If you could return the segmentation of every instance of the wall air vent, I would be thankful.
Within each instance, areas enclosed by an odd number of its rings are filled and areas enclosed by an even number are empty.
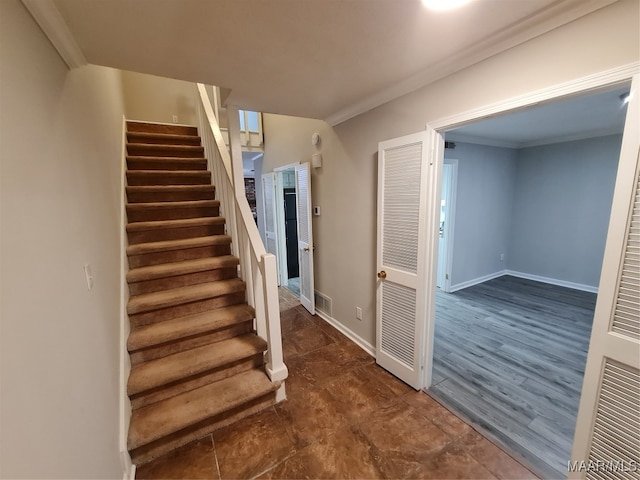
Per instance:
[[[331,298],[316,290],[315,293],[315,307],[318,311],[323,313],[331,318],[332,318],[332,300]]]

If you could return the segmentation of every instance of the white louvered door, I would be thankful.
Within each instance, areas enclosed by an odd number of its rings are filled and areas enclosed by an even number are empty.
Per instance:
[[[315,314],[314,275],[313,261],[314,253],[312,229],[311,204],[311,186],[310,163],[304,163],[296,166],[295,170],[296,186],[297,208],[298,244],[299,253],[300,299],[302,304],[311,314]]]
[[[602,271],[575,435],[570,472],[570,478],[606,479],[610,478],[629,479],[640,479],[640,176],[640,116],[638,75],[633,79],[631,99],[628,108]]]
[[[377,280],[377,296],[376,360],[378,364],[416,389],[423,388],[424,333],[426,322],[426,266],[425,257],[426,247],[427,177],[428,173],[427,154],[427,132],[418,133],[379,143],[378,159]]]
[[[262,174],[262,180],[263,204],[265,219],[265,247],[268,253],[271,253],[277,256],[277,233],[275,195],[275,180],[276,174],[272,172],[270,173]]]

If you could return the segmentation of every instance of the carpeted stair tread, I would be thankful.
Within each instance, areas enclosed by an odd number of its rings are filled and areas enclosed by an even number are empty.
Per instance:
[[[197,135],[191,135],[171,133],[147,132],[131,132],[127,132],[127,139],[129,143],[142,143],[147,144],[151,143],[156,144],[174,144],[201,145],[201,138]]]
[[[127,133],[137,132],[150,133],[152,132],[157,133],[173,134],[178,135],[198,136],[198,130],[196,126],[175,124],[167,124],[144,122],[129,120],[127,122]]]
[[[131,186],[126,187],[127,198],[129,203],[161,202],[197,200],[215,199],[215,187],[211,184],[207,185],[153,185]]]
[[[169,170],[178,171],[182,170],[199,171],[207,170],[207,160],[203,158],[173,157],[132,156],[127,156],[127,165],[129,171],[144,170]]]
[[[144,202],[127,204],[125,208],[129,211],[138,210],[159,210],[201,207],[220,207],[220,200],[196,200],[194,201],[185,201],[163,202]]]
[[[182,275],[221,268],[232,267],[239,265],[239,259],[231,254],[222,256],[203,258],[141,267],[130,269],[126,276],[127,281],[129,284],[138,282]]]
[[[127,175],[130,176],[140,177],[161,175],[170,176],[198,177],[210,178],[210,172],[206,170],[202,171],[196,170],[127,170]]]
[[[149,325],[145,325],[134,329],[130,332],[127,343],[127,348],[131,352],[196,335],[214,331],[253,319],[255,315],[254,309],[245,303],[211,310],[204,312],[176,318]]]
[[[225,223],[224,217],[218,217],[201,217],[186,219],[164,220],[158,220],[142,222],[133,222],[126,225],[127,232],[150,230],[163,230],[173,228],[181,228],[197,226],[221,224]]]
[[[216,188],[212,185],[146,185],[142,186],[126,186],[126,193],[151,193],[149,192],[158,193],[191,192],[212,191]]]
[[[190,391],[133,411],[128,436],[128,445],[130,450],[137,448],[198,423],[238,407],[253,399],[257,399],[278,389],[280,382],[271,383],[264,372],[254,369]]]
[[[243,335],[170,355],[133,366],[129,376],[127,389],[130,396],[206,372],[227,365],[263,352],[267,349],[267,344],[265,340],[253,333]]]
[[[204,156],[204,148],[200,145],[171,145],[163,144],[141,143],[126,143],[127,153],[131,156],[139,155],[144,156],[158,156],[181,157],[186,157],[191,158],[196,157],[200,158]]]
[[[215,245],[231,244],[231,237],[227,235],[214,235],[184,239],[142,243],[128,246],[126,250],[127,255],[130,256],[178,250],[190,248],[196,248]],[[211,217],[215,219],[220,217]]]
[[[245,284],[240,278],[234,278],[233,279],[223,280],[193,285],[155,292],[141,294],[130,297],[127,306],[127,313],[130,315],[147,312],[160,309],[183,304],[216,297],[245,290]]]

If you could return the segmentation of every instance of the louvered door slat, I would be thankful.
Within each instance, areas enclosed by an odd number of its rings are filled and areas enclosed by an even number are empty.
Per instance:
[[[616,293],[617,300],[611,327],[612,331],[635,338],[640,340],[640,277],[636,275],[640,267],[640,250],[633,225],[640,224],[640,202],[636,201],[630,214],[623,260],[621,280]],[[640,191],[640,179],[636,173],[635,185],[636,191]]]

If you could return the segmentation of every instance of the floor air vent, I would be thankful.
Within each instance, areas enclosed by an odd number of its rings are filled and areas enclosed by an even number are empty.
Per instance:
[[[315,290],[315,308],[319,311],[332,318],[332,299],[325,295]]]

